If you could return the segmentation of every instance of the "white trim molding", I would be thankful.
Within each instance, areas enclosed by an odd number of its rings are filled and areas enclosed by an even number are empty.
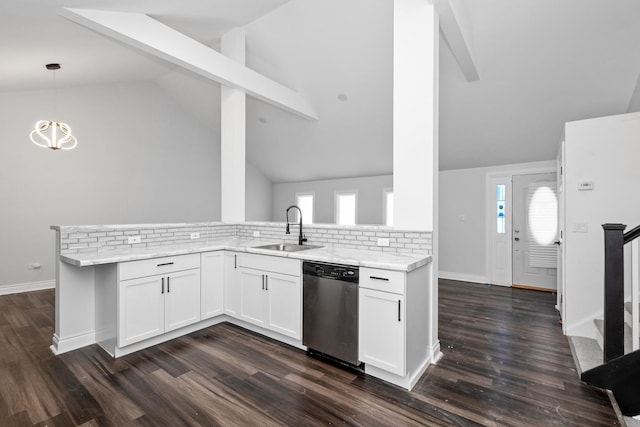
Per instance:
[[[489,283],[486,276],[472,274],[444,271],[440,270],[438,275],[440,279],[444,279],[460,281],[475,283],[485,284]]]
[[[27,292],[47,289],[51,289],[55,288],[55,280],[45,280],[47,281],[42,281],[26,283],[0,286],[0,295],[5,295],[17,293]]]

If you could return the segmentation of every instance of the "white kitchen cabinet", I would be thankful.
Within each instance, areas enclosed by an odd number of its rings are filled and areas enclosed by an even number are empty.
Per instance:
[[[201,278],[199,269],[191,269],[172,273],[166,276],[166,282],[167,288],[165,294],[165,325],[164,332],[168,332],[200,321],[200,286]]]
[[[161,275],[121,281],[119,287],[119,298],[118,307],[119,311],[118,326],[118,345],[121,347],[159,335],[164,332],[164,294],[161,288]]]
[[[226,257],[224,251],[216,251],[214,252],[206,252],[201,254],[201,306],[200,311],[202,320],[214,317],[223,313],[224,297],[225,265],[225,261]]]
[[[359,352],[361,361],[400,376],[405,376],[405,304],[404,295],[369,289],[359,288]]]
[[[161,258],[123,263],[119,265],[117,333],[117,346],[123,347],[200,321],[201,300],[200,295],[200,255],[194,254],[174,257]],[[188,267],[198,267],[179,270]],[[131,278],[136,275],[143,276]]]
[[[301,297],[300,260],[252,254],[239,254],[238,259],[241,294],[241,301],[240,318],[251,323],[295,339],[301,339]]]
[[[268,325],[269,329],[287,336],[295,338],[301,338],[301,284],[300,277],[276,273],[268,273],[266,276],[266,289],[268,296]]]
[[[240,318],[258,326],[267,327],[268,303],[268,295],[265,289],[265,274],[260,270],[256,270],[241,267],[240,272],[241,302],[240,313]]]
[[[359,296],[359,359],[366,364],[400,376],[405,376],[407,370],[406,359],[406,325],[405,288],[406,276],[404,272],[360,267]]]
[[[229,315],[237,318],[240,317],[241,293],[240,276],[240,272],[238,268],[237,260],[238,254],[234,252],[230,252],[224,251],[224,312]]]

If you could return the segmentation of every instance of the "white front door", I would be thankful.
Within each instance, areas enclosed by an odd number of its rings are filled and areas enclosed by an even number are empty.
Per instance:
[[[539,174],[517,175],[513,177],[512,267],[512,285],[545,289],[557,290],[557,244],[558,216],[557,212],[558,206],[556,184],[556,172]]]

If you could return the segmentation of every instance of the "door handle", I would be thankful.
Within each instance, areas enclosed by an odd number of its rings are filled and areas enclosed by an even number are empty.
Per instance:
[[[268,291],[268,275],[265,275],[265,290]]]
[[[401,319],[401,300],[398,300],[398,320],[400,323]]]
[[[519,241],[521,239],[519,237],[515,237],[514,239],[515,241]]]
[[[163,295],[164,293],[164,277],[160,280],[162,281],[161,292]]]
[[[237,267],[237,254],[234,254],[234,269],[238,268]]]
[[[265,288],[265,276],[263,275],[261,275],[262,279],[262,290],[266,289]]]
[[[171,292],[170,291],[170,279],[171,278],[167,277],[167,293]]]
[[[561,245],[561,241],[557,240],[559,241],[555,241],[554,244],[560,246]]]

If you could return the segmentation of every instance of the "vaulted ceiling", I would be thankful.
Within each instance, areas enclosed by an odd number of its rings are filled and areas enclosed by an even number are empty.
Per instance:
[[[0,92],[47,88],[51,82],[42,65],[50,61],[64,64],[57,77],[59,86],[103,84],[119,81],[152,80],[215,133],[219,134],[220,96],[219,85],[66,20],[57,13],[62,6],[144,13],[217,50],[222,33],[240,25],[246,29],[247,66],[303,94],[317,110],[320,120],[308,121],[251,98],[247,101],[247,159],[275,183],[325,178],[388,174],[392,167],[392,0],[154,0],[14,0],[0,3]],[[463,168],[554,159],[564,122],[626,112],[640,75],[640,2],[631,0],[460,0],[467,17],[480,80],[467,82],[443,39],[440,51],[440,169]]]

